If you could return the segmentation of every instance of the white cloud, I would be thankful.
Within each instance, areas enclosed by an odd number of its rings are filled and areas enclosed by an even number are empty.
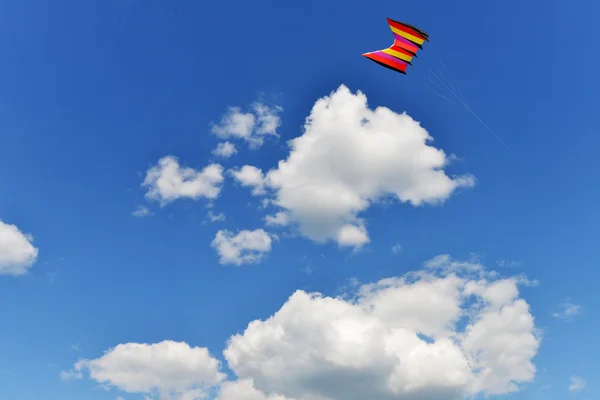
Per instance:
[[[531,359],[536,355],[540,342],[528,304],[519,296],[518,287],[521,278],[499,278],[475,262],[457,262],[444,255],[429,263],[423,270],[358,287],[354,296],[347,299],[327,297],[299,290],[269,319],[252,321],[244,332],[231,338],[224,353],[229,366],[239,379],[223,386],[219,400],[338,400],[356,400],[373,399],[394,400],[415,399],[442,400],[462,399],[469,395],[504,394],[517,391],[519,383],[532,381],[536,371]]]
[[[254,129],[256,118],[253,113],[243,113],[239,107],[229,107],[227,111],[223,116],[219,124],[213,124],[212,128],[212,132],[219,137],[224,138],[234,137],[237,138],[248,139],[251,135]]]
[[[215,149],[212,152],[213,155],[221,157],[227,159],[229,158],[233,155],[237,153],[237,149],[236,149],[235,145],[227,141],[225,142],[219,143]]]
[[[337,91],[317,101],[306,121],[304,134],[290,142],[291,151],[287,159],[279,161],[278,167],[264,175],[257,167],[244,166],[235,178],[253,188],[254,195],[266,194],[265,187],[273,190],[274,204],[287,212],[291,221],[297,223],[302,234],[318,242],[334,240],[343,245],[361,246],[369,240],[365,225],[358,215],[376,202],[390,196],[414,206],[443,203],[458,187],[472,187],[476,181],[470,174],[451,178],[443,171],[451,159],[444,152],[428,145],[432,138],[419,124],[406,114],[397,114],[383,106],[373,110],[368,107],[366,96],[360,92],[353,94],[343,84]],[[239,175],[242,171],[247,175],[252,174],[252,179],[244,179]]]
[[[270,252],[271,248],[272,239],[270,235],[262,229],[258,229],[253,231],[243,230],[234,235],[233,233],[227,230],[222,230],[218,231],[212,243],[212,247],[216,250],[220,257],[220,264],[233,264],[238,265],[260,262],[266,253]]]
[[[398,243],[397,243],[393,245],[391,249],[392,253],[397,254],[403,251],[402,246]]]
[[[571,376],[571,382],[569,386],[569,391],[574,392],[580,391],[585,388],[587,384],[586,380],[582,378],[577,376],[573,376],[572,378]]]
[[[232,336],[223,353],[235,377],[227,382],[219,364],[206,349],[172,341],[150,344],[127,343],[119,345],[95,359],[78,361],[71,371],[61,373],[62,379],[81,379],[85,373],[104,387],[166,400],[201,400],[216,392],[218,400],[358,400],[372,399],[391,400],[461,400],[469,396],[508,394],[519,390],[519,384],[532,381],[536,370],[532,360],[538,349],[540,341],[528,303],[519,296],[518,284],[525,281],[523,277],[502,277],[484,268],[477,260],[455,261],[446,254],[426,262],[423,269],[369,284],[353,282],[346,297],[330,297],[298,290],[268,319],[251,321],[243,332]],[[583,379],[573,376],[570,389],[578,390],[586,386]]]
[[[84,374],[80,371],[82,370],[75,369],[74,370],[68,371],[61,371],[60,375],[60,379],[64,381],[68,381],[82,379]]]
[[[255,388],[251,379],[246,379],[242,380],[230,382],[225,382],[222,386],[219,395],[215,400],[293,400],[277,394],[271,395],[266,395]]]
[[[32,243],[34,238],[31,235],[22,233],[17,226],[5,223],[0,220],[0,275],[12,275],[16,276],[26,274],[36,261],[39,251]]]
[[[577,305],[572,303],[567,299],[559,305],[559,311],[552,314],[555,318],[564,319],[571,319],[583,313],[583,308],[581,305]]]
[[[265,135],[278,136],[277,130],[281,124],[281,119],[279,115],[283,108],[277,106],[271,106],[258,102],[252,104],[252,112],[243,113],[240,107],[229,107],[219,124],[212,124],[212,132],[222,139],[233,138],[246,140],[249,144],[251,148],[258,148],[263,144]]]
[[[119,345],[105,352],[104,356],[90,360],[85,359],[77,362],[71,371],[61,373],[61,378],[82,378],[84,372],[88,372],[90,378],[108,388],[113,387],[125,392],[157,396],[162,400],[200,400],[209,389],[219,384],[226,377],[220,370],[220,363],[210,354],[206,348],[192,347],[185,343],[169,341],[164,341],[159,343],[151,344],[128,343]]]
[[[261,170],[253,166],[246,165],[239,169],[234,169],[230,170],[230,173],[239,184],[244,187],[248,187],[252,188],[252,194],[256,196],[265,194],[265,178]]]
[[[207,214],[210,221],[211,222],[217,222],[224,221],[225,219],[225,214],[223,213],[216,214],[209,210]]]
[[[123,400],[125,399],[121,396],[118,396],[117,395],[116,400]]]
[[[357,247],[357,248],[370,241],[366,229],[361,220],[358,225],[348,224],[343,225],[338,231],[336,240],[340,246],[348,246]]]
[[[152,215],[152,214],[148,208],[144,206],[139,206],[133,211],[132,215],[136,217],[146,217]]]
[[[257,133],[261,135],[270,135],[277,136],[277,130],[281,125],[281,120],[279,113],[283,111],[282,107],[276,106],[271,107],[261,103],[257,102],[253,104],[253,109],[257,117]]]
[[[285,226],[289,223],[289,219],[286,213],[284,212],[277,212],[277,213],[273,215],[269,215],[265,217],[265,221],[268,226]]]
[[[213,164],[209,165],[200,171],[190,168],[180,167],[177,158],[170,156],[166,156],[159,160],[158,165],[152,167],[148,170],[142,186],[147,187],[149,191],[145,194],[148,199],[160,201],[163,205],[182,198],[198,199],[202,197],[210,199],[214,199],[219,196],[221,189],[221,185],[224,179],[223,174],[223,167],[218,164]]]

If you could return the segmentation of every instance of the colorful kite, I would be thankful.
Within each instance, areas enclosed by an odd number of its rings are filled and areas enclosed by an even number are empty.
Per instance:
[[[378,51],[362,54],[364,56],[385,67],[401,73],[406,74],[406,67],[411,64],[412,57],[415,57],[419,49],[421,49],[424,42],[429,40],[428,34],[413,26],[386,18],[395,38],[394,44],[390,47],[386,49]]]

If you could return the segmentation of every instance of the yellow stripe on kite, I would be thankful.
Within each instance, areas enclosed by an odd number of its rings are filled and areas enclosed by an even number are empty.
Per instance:
[[[403,53],[401,53],[390,48],[386,49],[381,51],[383,52],[390,55],[405,61],[410,62],[412,59],[412,57]]]
[[[390,25],[391,31],[411,41],[420,45],[424,44],[424,40],[396,28]]]

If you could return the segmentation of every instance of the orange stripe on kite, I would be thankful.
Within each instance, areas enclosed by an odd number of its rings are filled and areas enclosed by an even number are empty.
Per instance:
[[[419,49],[419,47],[411,43],[406,43],[409,41],[407,40],[399,40],[397,37],[396,39],[393,46],[396,47],[400,48],[409,52],[413,54],[415,56]]]
[[[397,61],[392,60],[390,56],[386,57],[382,54],[378,52],[374,52],[372,53],[368,53],[362,54],[366,57],[383,65],[400,72],[405,73],[408,64],[405,63],[399,60]]]

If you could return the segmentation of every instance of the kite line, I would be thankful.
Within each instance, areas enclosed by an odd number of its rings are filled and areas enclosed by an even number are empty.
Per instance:
[[[394,42],[392,46],[381,50],[364,53],[363,56],[371,60],[384,67],[400,73],[405,74],[409,65],[412,65],[412,60],[423,47],[424,43],[429,41],[429,35],[422,30],[412,25],[387,18],[388,24],[394,36]],[[434,72],[431,68],[427,68],[432,75],[427,78],[435,87],[429,89],[438,96],[460,107],[469,113],[487,129],[507,150],[525,166],[527,165],[475,112],[470,106],[458,88],[455,88],[445,76],[441,70]],[[438,55],[438,61],[444,70],[445,66]],[[427,54],[428,57],[431,61],[431,57]]]
[[[524,165],[527,165],[490,127],[474,112],[458,88],[454,88],[454,87],[445,76],[440,69],[437,74],[430,67],[428,69],[431,75],[428,79],[438,90],[430,88],[432,92],[453,104],[458,106],[469,113],[487,129],[508,151]],[[445,70],[445,66],[441,59],[438,57],[439,62]],[[440,91],[444,92],[446,95],[439,92]],[[428,54],[428,58],[431,59]]]

